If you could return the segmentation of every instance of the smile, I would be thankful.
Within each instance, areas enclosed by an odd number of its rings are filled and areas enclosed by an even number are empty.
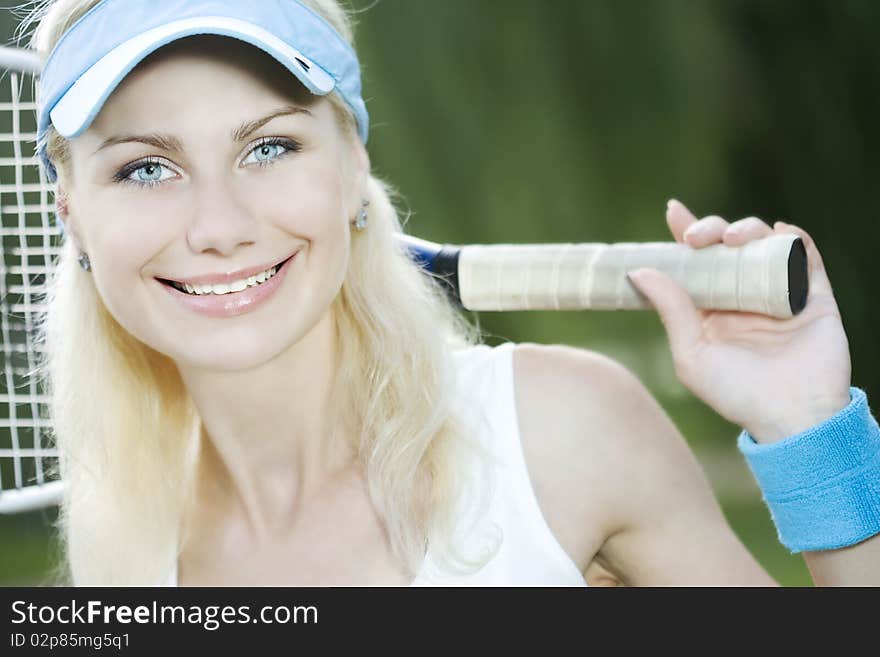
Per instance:
[[[281,263],[259,273],[255,275],[228,283],[208,284],[197,284],[183,283],[175,281],[167,281],[168,284],[185,293],[195,295],[206,295],[211,294],[218,295],[222,295],[239,292],[251,287],[255,287],[260,285],[273,277],[276,273],[287,261],[286,260]]]
[[[286,273],[297,260],[298,251],[286,259],[266,269],[246,276],[244,271],[236,279],[220,283],[202,283],[156,278],[163,288],[187,309],[206,316],[218,318],[231,317],[250,312],[266,301],[280,288]]]

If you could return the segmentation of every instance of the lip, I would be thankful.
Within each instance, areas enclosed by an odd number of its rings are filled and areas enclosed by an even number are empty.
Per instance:
[[[183,284],[200,285],[230,283],[253,276],[269,269],[290,258],[298,252],[298,250],[283,258],[271,261],[263,265],[226,273],[219,273],[209,274],[182,279],[167,277],[155,277],[161,281],[171,281]]]
[[[157,283],[185,307],[195,312],[208,317],[221,318],[238,316],[252,311],[267,301],[281,286],[288,270],[297,259],[298,250],[284,262],[273,277],[261,284],[253,287],[249,287],[242,291],[219,295],[210,294],[206,295],[191,295],[181,291],[157,279]],[[241,271],[253,271],[249,276],[264,270],[262,269]],[[237,271],[234,276],[243,277]],[[267,269],[274,265],[267,265]]]

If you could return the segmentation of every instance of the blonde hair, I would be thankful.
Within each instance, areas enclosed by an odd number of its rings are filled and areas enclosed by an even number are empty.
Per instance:
[[[108,312],[89,275],[79,267],[73,242],[66,239],[46,294],[48,309],[42,329],[46,350],[42,368],[65,487],[59,520],[67,574],[75,585],[119,585],[154,584],[164,580],[178,557],[181,524],[192,487],[199,448],[201,422],[173,361],[132,337]],[[469,508],[485,508],[493,491],[489,462],[474,436],[474,426],[457,398],[453,352],[479,342],[478,332],[450,304],[440,286],[417,268],[398,246],[394,235],[402,229],[388,186],[373,175],[368,181],[369,229],[353,238],[349,267],[334,306],[342,367],[338,375],[346,389],[347,402],[362,425],[357,454],[365,470],[372,501],[384,521],[395,557],[416,573],[428,546],[436,563],[462,573],[479,569],[499,547],[469,557],[456,545],[454,531],[464,499]],[[37,24],[30,42],[44,57],[70,26],[99,0],[58,0],[39,4],[26,21],[24,29]],[[330,22],[351,43],[351,19],[336,0],[300,0]],[[51,129],[47,142],[48,152],[62,181],[69,176],[66,141]],[[355,122],[343,101],[334,93],[328,97],[350,131]],[[475,461],[485,467],[479,476],[466,476]]]

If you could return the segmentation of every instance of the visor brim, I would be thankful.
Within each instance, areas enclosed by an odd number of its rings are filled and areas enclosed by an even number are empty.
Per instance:
[[[266,52],[287,68],[314,95],[326,95],[335,89],[336,83],[332,76],[296,49],[261,27],[238,19],[220,16],[200,16],[171,22],[137,35],[115,47],[84,72],[64,94],[50,111],[51,122],[60,135],[66,138],[76,137],[87,129],[116,87],[143,59],[163,46],[185,37],[199,35],[211,35],[226,36],[246,42]]]

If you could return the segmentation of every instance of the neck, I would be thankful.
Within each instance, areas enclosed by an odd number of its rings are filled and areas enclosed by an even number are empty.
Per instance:
[[[329,312],[306,336],[273,359],[253,369],[238,371],[208,371],[181,367],[181,375],[202,420],[197,496],[210,501],[210,505],[242,512],[253,534],[259,539],[288,530],[295,522],[302,505],[332,479],[350,467],[355,458],[355,450],[348,439],[352,435],[351,426],[342,410],[337,378],[339,354],[333,313]]]

